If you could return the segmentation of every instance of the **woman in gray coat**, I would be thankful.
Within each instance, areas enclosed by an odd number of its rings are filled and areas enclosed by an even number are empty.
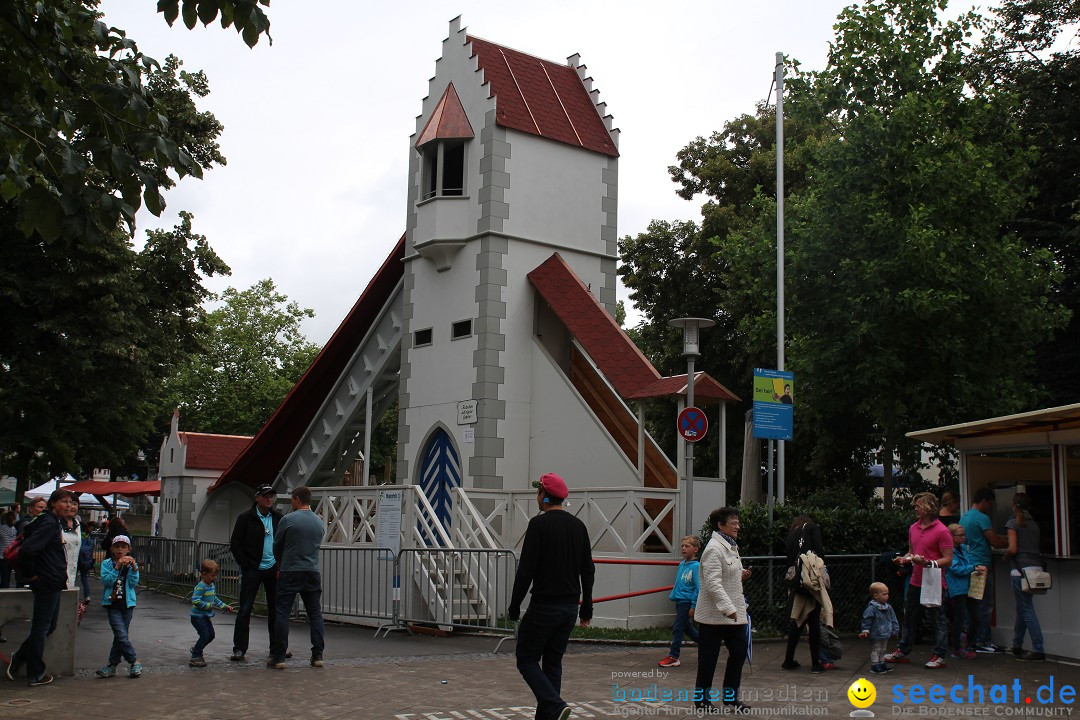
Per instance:
[[[739,700],[742,669],[747,656],[748,642],[748,624],[742,582],[750,576],[750,570],[743,568],[737,545],[740,522],[738,511],[730,507],[723,507],[711,512],[708,521],[713,533],[701,556],[699,571],[700,590],[694,616],[699,624],[699,639],[698,668],[694,696],[695,708],[709,712],[719,711],[713,704],[713,700],[722,699],[724,704],[736,712],[746,712],[750,709]],[[724,675],[722,690],[718,691],[712,687],[721,644],[727,645],[729,655]]]

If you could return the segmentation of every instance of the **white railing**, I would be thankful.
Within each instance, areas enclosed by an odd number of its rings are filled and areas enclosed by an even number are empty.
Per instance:
[[[659,488],[585,488],[574,490],[565,508],[587,523],[594,552],[624,555],[674,553],[678,547],[679,528],[683,525],[678,490]],[[529,520],[538,512],[535,490],[490,490],[473,488],[467,491],[455,490],[455,506],[460,502],[463,508],[454,512],[454,537],[475,542],[465,547],[487,547],[480,542],[494,542],[498,547],[519,549]]]
[[[505,547],[497,536],[491,531],[490,514],[486,515],[481,513],[470,499],[468,494],[460,488],[454,488],[451,493],[452,503],[452,512],[451,533],[457,547],[476,549],[501,549]]]

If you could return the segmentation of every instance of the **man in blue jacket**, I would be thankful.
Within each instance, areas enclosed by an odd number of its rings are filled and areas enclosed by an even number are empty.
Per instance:
[[[267,606],[270,647],[274,646],[275,633],[277,573],[278,565],[274,552],[274,537],[283,514],[274,508],[276,494],[272,486],[264,484],[256,488],[256,502],[251,508],[238,516],[232,532],[230,548],[241,570],[241,580],[231,660],[243,662],[249,646],[249,635],[250,621],[259,588],[264,587]]]

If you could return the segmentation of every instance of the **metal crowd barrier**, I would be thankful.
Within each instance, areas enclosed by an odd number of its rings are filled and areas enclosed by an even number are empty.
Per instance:
[[[389,548],[323,545],[320,552],[323,615],[330,618],[370,620],[379,624],[376,634],[413,623],[428,623],[445,627],[507,631],[500,625],[509,604],[518,558],[513,550],[471,549],[405,549],[396,554]],[[216,594],[228,603],[239,599],[240,573],[228,544],[142,536],[133,537],[133,553],[139,563],[143,583],[156,591],[172,585],[189,596],[198,580],[202,560],[212,558],[220,565]],[[261,597],[255,602],[265,604]]]
[[[397,621],[401,623],[415,622],[432,623],[444,627],[506,631],[499,623],[505,616],[510,602],[518,561],[517,555],[513,550],[493,549],[465,549],[423,548],[401,550],[398,556],[402,595]]]

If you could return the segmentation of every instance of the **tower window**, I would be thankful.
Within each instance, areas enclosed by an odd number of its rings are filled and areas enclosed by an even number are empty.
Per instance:
[[[465,142],[461,140],[446,140],[428,143],[421,150],[423,161],[423,200],[441,196],[464,196],[465,160]]]
[[[462,339],[472,335],[472,328],[471,319],[459,321],[453,323],[451,336],[452,340]]]
[[[414,334],[414,347],[418,347],[430,345],[432,344],[433,333],[431,328],[417,330]]]

